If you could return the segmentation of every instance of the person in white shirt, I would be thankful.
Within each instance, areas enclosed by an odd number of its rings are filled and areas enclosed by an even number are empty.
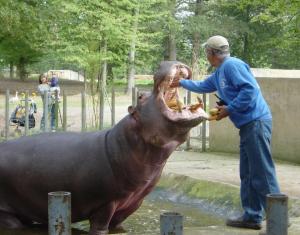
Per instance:
[[[45,103],[44,97],[45,91],[49,92],[50,90],[50,85],[49,87],[47,76],[43,74],[42,73],[39,77],[39,84],[37,89],[42,99],[43,103],[43,107],[44,107],[44,101]],[[41,130],[45,130],[45,110],[43,109],[43,114],[41,119],[40,128]],[[49,109],[48,110],[49,112]]]

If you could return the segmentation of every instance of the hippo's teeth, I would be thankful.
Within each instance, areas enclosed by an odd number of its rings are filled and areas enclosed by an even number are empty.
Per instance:
[[[177,103],[178,111],[181,112],[182,112],[183,104],[178,100],[180,99],[176,99]]]
[[[201,108],[203,109],[204,106],[203,103],[202,99],[198,96],[197,97],[198,103],[199,103]]]

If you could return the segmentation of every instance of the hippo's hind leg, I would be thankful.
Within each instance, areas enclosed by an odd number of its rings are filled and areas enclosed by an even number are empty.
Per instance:
[[[115,212],[116,207],[116,203],[114,202],[109,202],[108,204],[103,206],[99,208],[91,215],[89,219],[90,223],[90,228],[89,235],[104,235],[108,234],[108,228],[112,217]]]
[[[1,228],[14,229],[20,229],[25,227],[25,226],[19,218],[15,215],[7,212],[1,211],[0,212],[0,226]]]

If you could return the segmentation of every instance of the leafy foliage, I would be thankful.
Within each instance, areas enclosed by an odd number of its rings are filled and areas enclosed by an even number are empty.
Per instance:
[[[299,32],[300,24],[299,15],[300,3],[296,0],[199,0],[122,0],[115,1],[107,0],[49,0],[45,1],[33,0],[0,0],[0,62],[3,66],[14,65],[18,68],[21,78],[25,79],[27,71],[43,72],[49,69],[70,69],[84,71],[88,79],[94,83],[96,88],[102,71],[102,64],[106,61],[108,68],[108,79],[127,77],[128,57],[133,40],[135,37],[135,72],[142,74],[148,74],[153,73],[160,61],[169,58],[172,49],[176,54],[176,59],[191,65],[196,63],[201,70],[205,70],[207,66],[206,58],[200,46],[208,37],[216,34],[223,35],[229,39],[232,55],[242,58],[254,67],[262,67],[296,69],[300,67],[299,56],[300,37]],[[136,20],[134,12],[139,9],[138,17]],[[137,19],[137,30],[132,26]]]

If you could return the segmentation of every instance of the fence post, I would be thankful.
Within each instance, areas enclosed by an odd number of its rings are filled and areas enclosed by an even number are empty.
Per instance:
[[[170,235],[168,234],[177,235],[182,235],[183,233],[183,217],[181,214],[174,212],[166,212],[160,215],[160,234],[163,235]]]
[[[5,139],[8,140],[9,134],[9,124],[10,120],[9,111],[9,94],[10,96],[9,90],[6,90],[5,106]]]
[[[132,106],[136,106],[137,104],[137,95],[138,91],[137,87],[133,87],[132,90]]]
[[[71,235],[71,193],[69,192],[49,192],[48,195],[48,229],[49,235]]]
[[[287,235],[288,233],[288,196],[283,194],[277,193],[279,194],[268,194],[267,197],[267,202],[266,221],[266,235]]]
[[[112,107],[110,108],[112,108],[111,113],[111,125],[114,126],[115,124],[115,90],[113,86],[112,89],[111,93],[112,91],[111,102]]]
[[[82,110],[81,126],[81,130],[82,132],[86,131],[86,95],[85,91],[82,91],[81,94]]]
[[[206,152],[206,120],[204,119],[202,123],[202,152]],[[203,95],[203,108],[206,112],[206,97],[207,97],[205,93]]]
[[[24,135],[27,136],[29,133],[29,94],[28,89],[25,93],[25,131]]]
[[[58,122],[59,114],[59,105],[58,94],[58,90],[55,90],[55,108],[54,106],[55,110],[55,130],[59,129],[58,128],[58,126],[59,120]]]
[[[48,114],[49,116],[49,96],[48,98],[49,94],[48,91],[44,91],[44,105],[43,110],[44,122],[44,126],[43,131],[46,132],[48,131],[48,124],[49,126],[48,122],[49,120]]]
[[[190,142],[191,138],[190,137],[190,132],[193,130],[190,130],[190,131],[187,138],[186,144],[186,148],[187,150],[191,148],[191,144]],[[189,91],[185,92],[187,93],[186,98],[187,96],[186,104],[189,105],[191,104],[191,92]]]
[[[67,131],[67,96],[65,91],[63,91],[63,131]]]

